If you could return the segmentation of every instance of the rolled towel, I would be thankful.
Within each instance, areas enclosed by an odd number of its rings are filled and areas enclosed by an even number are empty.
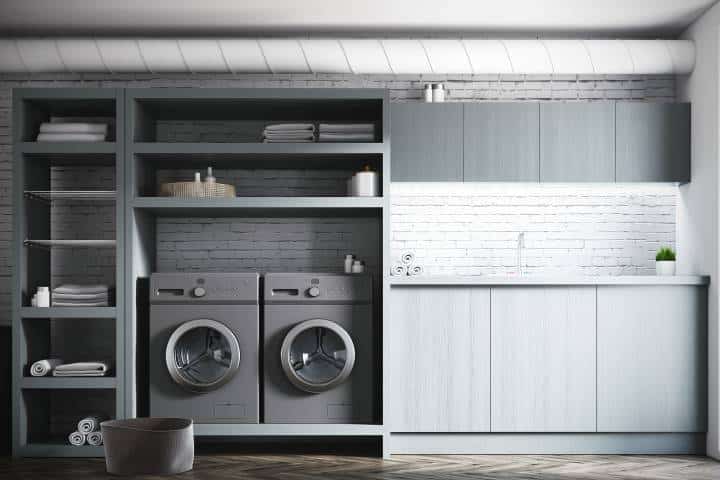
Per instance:
[[[85,444],[86,442],[86,435],[82,433],[76,431],[69,434],[68,439],[70,444],[74,446],[81,446]]]
[[[99,134],[106,135],[108,126],[107,124],[93,123],[81,123],[42,123],[40,127],[40,133],[72,133],[95,134]]]
[[[101,446],[103,443],[103,437],[102,432],[98,431],[90,432],[87,436],[87,443],[92,446]]]
[[[39,133],[37,139],[38,142],[103,142],[106,138],[106,134],[82,133]]]
[[[406,251],[401,254],[401,263],[407,266],[408,266],[412,265],[415,261],[416,258],[414,253],[410,251]]]
[[[396,276],[404,276],[408,274],[407,266],[398,263],[393,265],[391,269],[391,275]]]
[[[109,418],[105,415],[99,414],[95,414],[86,417],[82,419],[78,422],[78,432],[86,434],[100,430],[100,423]]]
[[[56,358],[49,359],[45,359],[34,362],[31,366],[30,371],[31,376],[38,377],[50,375],[57,366],[63,363],[62,359]]]
[[[53,372],[53,376],[66,377],[77,377],[100,376],[104,376],[108,374],[110,369],[109,365],[104,362],[79,362],[77,363],[64,364],[56,367]]]
[[[413,265],[408,268],[408,275],[411,276],[418,276],[423,274],[424,270],[422,266],[420,265]]]

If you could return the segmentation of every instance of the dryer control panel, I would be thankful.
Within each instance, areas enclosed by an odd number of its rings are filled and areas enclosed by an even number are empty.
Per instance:
[[[156,273],[151,275],[150,286],[150,304],[165,303],[221,303],[225,304],[240,303],[248,303],[257,304],[259,296],[259,275],[254,273]]]
[[[372,303],[372,279],[369,275],[359,274],[348,275],[344,274],[310,273],[270,273],[265,275],[264,300],[265,304],[282,303]]]

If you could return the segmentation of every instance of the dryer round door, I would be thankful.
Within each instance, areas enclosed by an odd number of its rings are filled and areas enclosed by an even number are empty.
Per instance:
[[[235,375],[239,368],[241,355],[239,343],[234,333],[226,326],[218,321],[207,319],[196,319],[182,324],[172,332],[167,344],[165,354],[166,366],[171,377],[176,384],[190,391],[197,393],[202,393],[214,390],[225,384]]]
[[[352,340],[348,332],[335,322],[323,319],[311,319],[298,324],[292,328],[284,338],[281,348],[281,365],[289,381],[297,388],[309,393],[318,393],[330,390],[348,379],[352,372],[355,362],[355,348]]]

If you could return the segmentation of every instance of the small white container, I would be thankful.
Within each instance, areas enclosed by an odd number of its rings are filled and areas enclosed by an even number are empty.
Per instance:
[[[423,98],[425,103],[429,103],[433,102],[433,96],[432,85],[430,84],[425,84],[423,92]]]
[[[445,102],[445,91],[444,87],[442,83],[432,84],[432,102],[434,103]]]
[[[352,265],[352,272],[353,274],[364,273],[365,269],[365,267],[364,263],[358,260],[355,260]]]
[[[344,265],[344,273],[348,274],[352,273],[352,267],[355,259],[355,255],[349,254],[345,256]]]
[[[353,196],[366,197],[374,197],[379,195],[379,178],[376,172],[368,171],[364,171],[362,172],[357,172],[352,179],[353,185],[352,190]]]
[[[49,287],[38,287],[36,295],[36,306],[41,308],[45,308],[50,307],[50,296]]]
[[[207,175],[205,178],[205,182],[208,183],[216,183],[216,178],[217,177],[213,176],[213,169],[212,167],[208,167],[207,170]]]
[[[671,276],[675,275],[676,271],[676,261],[656,261],[656,275],[661,276]]]

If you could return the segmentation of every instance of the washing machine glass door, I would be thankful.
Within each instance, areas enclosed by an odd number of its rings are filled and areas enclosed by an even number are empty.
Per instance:
[[[231,379],[239,368],[241,354],[238,340],[232,331],[222,323],[208,319],[197,319],[182,324],[171,335],[166,348],[165,356],[167,369],[174,382],[191,392],[202,393],[217,389]]]
[[[331,389],[345,381],[351,375],[355,360],[355,348],[349,333],[335,322],[323,319],[312,319],[303,322],[293,327],[286,336],[281,347],[281,363],[286,376],[293,385],[301,390],[311,393],[320,393]]]

